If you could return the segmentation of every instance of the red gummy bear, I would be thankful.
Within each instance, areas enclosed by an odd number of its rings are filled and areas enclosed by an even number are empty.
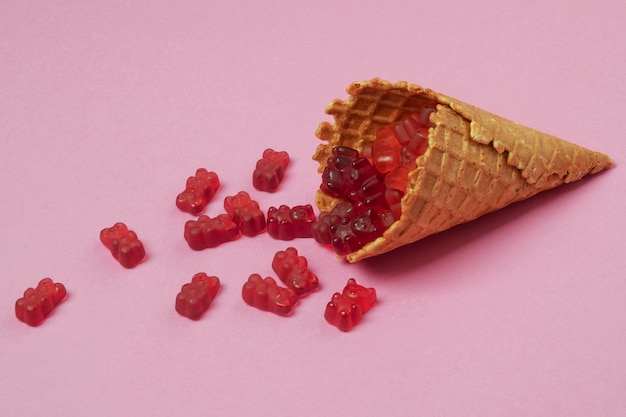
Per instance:
[[[185,223],[184,233],[184,237],[190,247],[195,250],[200,250],[220,245],[222,243],[234,240],[238,238],[240,234],[239,228],[229,215],[225,214],[221,214],[213,218],[206,215],[202,215],[196,220],[190,220]]]
[[[279,315],[286,316],[291,313],[298,299],[296,292],[290,288],[279,287],[274,279],[270,277],[263,278],[256,273],[249,276],[247,282],[243,285],[242,292],[242,298],[247,304],[264,311],[272,312]]]
[[[210,172],[203,168],[199,168],[194,176],[187,179],[185,190],[178,195],[176,199],[176,206],[181,210],[196,215],[202,212],[206,207],[208,203],[214,196],[220,186],[219,178],[215,172]]]
[[[332,296],[331,301],[327,304],[324,316],[328,322],[343,331],[348,331],[361,322],[363,315],[372,308],[376,301],[376,292],[374,288],[366,288],[358,284],[354,278],[350,278],[344,288],[342,293],[336,293]]]
[[[123,266],[127,268],[132,268],[139,264],[145,257],[145,250],[142,243],[138,238],[135,232],[128,229],[124,223],[119,222],[109,228],[103,229],[100,233],[100,240],[111,252],[114,258]]]
[[[342,295],[347,298],[358,304],[364,314],[368,312],[373,306],[376,302],[377,298],[376,291],[374,288],[367,288],[363,286],[358,284],[354,278],[350,278],[347,283],[343,290]]]
[[[428,146],[428,141],[429,129],[434,126],[429,120],[430,114],[436,110],[434,106],[425,106],[419,113],[414,113],[406,117],[393,126],[394,132],[398,142],[401,146],[400,157],[400,164],[407,166],[412,169],[416,167],[416,159],[419,155],[423,154]]]
[[[302,296],[318,289],[319,285],[318,277],[308,268],[308,263],[306,258],[298,255],[297,249],[289,246],[286,250],[277,252],[273,259],[272,268],[280,280],[284,282],[289,287],[296,291],[298,296]]]
[[[266,149],[263,153],[262,159],[258,160],[254,171],[253,172],[253,185],[257,190],[262,191],[272,192],[276,190],[284,178],[286,169],[290,161],[288,153],[284,151],[275,151],[272,149]]]
[[[15,313],[17,318],[21,321],[29,325],[34,326],[38,325],[46,319],[52,312],[57,305],[61,303],[66,296],[66,289],[62,283],[55,283],[49,278],[45,278],[40,281],[35,289],[29,288],[24,292],[24,296],[16,301],[15,306]]]
[[[348,331],[361,322],[363,315],[362,311],[359,305],[346,297],[339,293],[335,293],[326,307],[324,315],[325,319],[332,325],[343,331]]]
[[[387,173],[398,167],[400,165],[400,161],[402,146],[396,137],[395,129],[395,125],[389,125],[379,128],[376,132],[376,138],[373,144],[372,151],[372,158],[373,164],[377,171],[381,173]]]
[[[214,276],[209,276],[205,273],[201,272],[193,276],[191,282],[183,285],[176,298],[175,308],[178,313],[193,320],[200,318],[209,307],[212,301],[215,297],[220,287],[220,279]]]
[[[268,211],[267,222],[267,231],[270,236],[276,239],[283,240],[291,240],[295,238],[303,238],[312,237],[311,226],[316,219],[311,204],[301,205],[290,208],[286,205],[282,205],[278,207],[270,207]]]
[[[224,208],[238,226],[242,234],[248,236],[253,236],[265,230],[266,224],[265,214],[260,210],[259,205],[255,200],[252,200],[247,192],[242,191],[234,196],[229,196],[224,199]]]

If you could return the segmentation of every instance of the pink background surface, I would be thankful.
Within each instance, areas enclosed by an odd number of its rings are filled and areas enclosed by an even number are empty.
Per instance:
[[[624,2],[615,1],[481,1],[299,2],[81,2],[0,2],[0,196],[0,269],[0,413],[4,416],[131,416],[275,415],[622,416],[626,406],[626,279],[624,172],[626,117]],[[219,214],[223,197],[248,189],[263,207],[311,203],[320,180],[311,157],[319,141],[313,134],[330,99],[343,98],[349,82],[377,77],[415,82],[612,156],[617,165],[605,173],[553,191],[375,259],[350,266],[310,239],[285,242],[261,235],[200,252],[190,251],[182,237],[183,223],[192,217],[175,209],[174,198],[198,166],[218,172],[223,185],[207,214]],[[284,318],[248,307],[240,298],[241,286],[251,272],[270,275],[272,254],[293,244],[321,279],[322,289],[303,300],[290,318]],[[343,334],[323,320],[324,305],[350,276],[378,291],[379,303],[353,332]],[[14,318],[14,301],[45,276],[65,284],[70,296],[41,327],[31,328]],[[206,315],[196,323],[178,315],[172,306],[178,289],[200,270],[221,277],[223,287]],[[98,240],[99,230],[122,220],[138,233],[149,253],[147,261],[130,271],[119,266]],[[251,186],[251,168],[267,146],[288,151],[293,159],[286,180],[276,194],[255,192]]]

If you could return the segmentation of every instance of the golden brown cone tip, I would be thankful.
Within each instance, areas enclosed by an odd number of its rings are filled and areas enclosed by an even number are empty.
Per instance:
[[[429,105],[436,105],[437,110],[429,117],[434,126],[429,131],[427,151],[416,159],[417,167],[409,175],[409,184],[402,200],[402,215],[381,237],[345,257],[351,263],[378,255],[471,220],[565,183],[576,181],[587,175],[600,172],[614,163],[608,156],[519,124],[429,89],[402,81],[394,84],[377,78],[369,81],[354,82],[347,88],[348,100],[333,100],[325,111],[334,118],[334,123],[322,122],[315,133],[325,143],[318,146],[313,158],[320,164],[319,173],[323,171],[334,146],[346,146],[361,150],[365,144],[373,143],[378,128],[395,123]],[[317,190],[316,203],[320,211],[329,211],[339,200]]]

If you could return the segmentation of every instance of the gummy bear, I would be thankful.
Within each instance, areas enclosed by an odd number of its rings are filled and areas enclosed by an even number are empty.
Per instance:
[[[55,307],[63,301],[67,294],[65,286],[60,283],[55,283],[49,278],[43,278],[38,284],[36,288],[28,288],[24,293],[23,297],[18,299],[15,304],[15,313],[17,318],[28,325],[35,326],[41,323],[51,314]]]
[[[376,138],[373,144],[372,151],[372,159],[374,166],[379,173],[387,173],[398,167],[400,164],[400,156],[402,146],[396,137],[395,130],[393,125],[380,127],[376,133]]]
[[[179,194],[176,199],[176,206],[181,210],[196,215],[201,213],[206,207],[208,203],[214,196],[220,186],[219,178],[215,172],[210,172],[203,168],[199,168],[196,172],[194,176],[187,179],[185,190]]]
[[[402,147],[400,153],[400,164],[410,167],[412,169],[416,167],[416,159],[419,155],[423,154],[428,146],[428,140],[429,128],[434,126],[429,119],[430,114],[435,111],[435,106],[425,106],[420,112],[409,115],[393,126],[395,136]]]
[[[325,319],[332,325],[343,331],[348,331],[361,322],[363,315],[361,308],[358,304],[338,293],[335,293],[327,305],[324,314]]]
[[[344,255],[358,250],[368,243],[374,240],[383,234],[395,220],[394,215],[390,209],[373,209],[363,204],[346,201],[341,201],[329,212],[322,212],[316,222],[312,226],[312,235],[318,243],[331,244],[337,254]]]
[[[282,205],[278,207],[270,207],[268,211],[267,220],[267,231],[270,236],[276,239],[283,240],[291,240],[295,238],[303,238],[312,237],[311,227],[316,218],[311,205],[306,205],[301,205],[290,208],[286,205]]]
[[[358,284],[354,278],[350,278],[341,293],[336,293],[332,296],[331,301],[327,304],[324,316],[328,322],[343,331],[348,331],[361,322],[364,314],[369,311],[376,302],[376,292],[374,288],[367,288]]]
[[[290,160],[287,152],[283,151],[275,151],[272,149],[267,149],[263,152],[262,159],[258,160],[254,171],[253,172],[253,185],[257,190],[262,191],[272,192],[276,191],[283,180]]]
[[[363,314],[367,313],[373,306],[377,300],[376,290],[373,288],[367,288],[357,283],[354,278],[350,278],[347,283],[342,292],[342,295],[356,303],[361,307]]]
[[[336,253],[341,256],[357,251],[364,245],[364,241],[356,236],[352,227],[352,218],[342,217],[338,221],[330,226],[331,240],[331,244]]]
[[[286,250],[277,252],[274,257],[272,263],[272,268],[280,280],[284,282],[289,287],[296,291],[298,296],[302,296],[318,289],[319,285],[318,277],[308,268],[308,262],[306,258],[298,255],[297,249],[289,246]]]
[[[332,240],[330,228],[333,223],[337,221],[330,212],[321,212],[317,220],[313,223],[311,228],[312,236],[316,242],[327,245],[331,244]]]
[[[195,250],[200,250],[220,245],[222,243],[234,240],[238,238],[240,234],[239,229],[237,225],[228,214],[221,214],[213,218],[206,215],[202,215],[196,220],[190,220],[185,223],[184,232],[184,237],[190,247]]]
[[[286,316],[291,313],[298,299],[296,292],[292,288],[279,287],[274,279],[270,277],[263,278],[257,273],[250,275],[247,281],[243,286],[242,291],[242,298],[248,304],[261,310],[272,312],[279,315]]]
[[[252,200],[247,192],[241,191],[235,195],[226,197],[224,201],[224,208],[238,226],[242,234],[248,236],[253,236],[265,230],[266,224],[265,214],[260,210],[259,205],[255,200]]]
[[[123,266],[127,268],[132,268],[139,264],[145,257],[145,250],[143,245],[134,231],[128,229],[124,223],[118,222],[111,227],[103,229],[100,233],[100,240],[111,252],[114,258]]]
[[[371,206],[384,206],[384,197],[385,185],[379,177],[380,174],[367,158],[359,155],[358,151],[347,147],[341,146],[333,148],[333,156],[329,157],[327,161],[327,165],[322,174],[322,182],[319,188],[326,194],[337,197],[348,199]]]
[[[385,207],[385,197],[384,197],[386,186],[384,182],[379,179],[377,175],[374,175],[366,179],[351,191],[349,195],[351,199],[364,204],[370,207],[383,208]],[[368,160],[362,159],[364,161]]]
[[[327,195],[338,197],[344,197],[348,194],[350,187],[349,175],[348,173],[351,168],[352,163],[359,157],[358,150],[343,146],[339,146],[332,149],[333,156],[328,158],[327,165],[323,171],[322,176],[322,183],[319,188]]]
[[[176,298],[175,309],[180,314],[191,319],[195,320],[201,317],[209,307],[220,288],[220,279],[214,276],[209,276],[205,273],[201,272],[193,276],[191,282],[183,285]]]
[[[364,206],[361,204],[348,201],[341,201],[329,212],[322,212],[313,224],[311,228],[313,237],[318,243],[327,244],[331,244],[334,236],[337,232],[338,227],[340,227],[341,223],[348,224],[356,215],[364,210]]]

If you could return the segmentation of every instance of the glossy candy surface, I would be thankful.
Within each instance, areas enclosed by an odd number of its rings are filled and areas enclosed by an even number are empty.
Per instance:
[[[322,183],[319,187],[323,192],[331,196],[338,197],[347,197],[351,187],[350,177],[349,173],[352,168],[352,164],[359,156],[358,151],[349,147],[339,146],[332,149],[333,156],[328,158],[327,165],[324,169],[322,175]]]
[[[316,219],[312,206],[309,204],[305,205],[301,205],[291,208],[286,205],[282,205],[278,207],[270,207],[268,211],[267,220],[267,231],[270,236],[276,239],[283,240],[291,240],[295,238],[305,238],[312,237],[311,228]]]
[[[345,297],[340,293],[335,293],[327,304],[324,315],[327,322],[343,331],[348,331],[361,322],[363,317],[363,313],[359,305],[351,300]]]
[[[137,234],[133,231],[128,229],[124,223],[119,222],[111,227],[101,230],[100,235],[101,242],[110,250],[113,257],[123,266],[127,268],[132,268],[139,264],[145,257],[145,250],[142,242],[138,239]]]
[[[299,256],[297,250],[289,246],[286,250],[277,252],[274,257],[272,263],[272,268],[277,275],[279,279],[296,292],[298,296],[302,296],[319,289],[319,281],[317,276],[309,269],[307,259],[303,256]]]
[[[387,173],[398,167],[400,164],[400,158],[402,146],[396,137],[394,126],[385,126],[376,131],[376,138],[373,144],[372,151],[372,157],[373,165],[379,173]]]
[[[361,322],[363,315],[371,309],[376,302],[376,292],[374,288],[367,288],[357,283],[354,278],[350,278],[341,293],[335,293],[326,307],[324,315],[325,319],[331,324],[343,331],[348,331]]]
[[[34,326],[41,324],[52,312],[56,306],[60,304],[66,296],[66,289],[64,285],[60,283],[55,283],[49,278],[44,278],[38,284],[36,288],[29,288],[25,291],[23,296],[16,301],[15,306],[15,313],[17,318],[21,321],[29,325]]]
[[[196,215],[201,213],[212,199],[220,186],[219,178],[215,172],[210,172],[203,168],[199,168],[196,172],[194,176],[187,178],[185,190],[178,194],[176,201],[176,206],[182,211]]]
[[[345,255],[359,249],[364,245],[380,236],[396,220],[390,209],[378,209],[369,208],[364,204],[347,201],[341,201],[329,212],[321,212],[319,218],[312,226],[312,235],[317,242],[323,244],[330,244],[338,255]]]
[[[315,240],[317,242],[324,245],[330,245],[332,241],[331,233],[330,228],[333,223],[336,222],[331,213],[332,212],[321,212],[318,219],[313,223],[311,228],[312,236]]]
[[[260,233],[266,229],[266,220],[264,212],[259,208],[259,204],[254,200],[252,200],[249,194],[245,191],[241,191],[235,195],[226,197],[224,201],[224,208],[238,226],[242,234],[248,236],[253,236]]]
[[[191,319],[195,320],[201,317],[209,307],[220,288],[220,279],[214,276],[209,276],[205,273],[201,272],[193,276],[191,282],[184,284],[181,289],[176,298],[175,307],[176,311],[180,314]]]
[[[291,313],[298,300],[298,296],[294,290],[290,288],[280,287],[273,278],[269,277],[263,278],[258,274],[251,274],[242,289],[242,299],[249,305],[264,311],[272,312],[279,315],[286,316]]]
[[[347,283],[342,292],[342,295],[347,298],[358,304],[365,315],[368,311],[373,307],[377,300],[376,290],[373,288],[367,288],[357,283],[354,278],[350,278]]]
[[[288,153],[284,151],[275,151],[272,149],[266,149],[263,154],[261,159],[257,161],[256,166],[253,172],[253,185],[257,190],[271,192],[276,191],[283,180],[285,176],[285,172],[289,164],[290,159]]]
[[[184,232],[184,237],[190,247],[195,250],[200,250],[217,246],[223,243],[237,239],[241,233],[237,225],[228,214],[221,214],[213,218],[206,215],[202,215],[196,220],[190,220],[185,223]]]
[[[327,159],[327,164],[323,171],[320,190],[326,194],[344,200],[336,205],[330,212],[321,212],[317,221],[312,226],[312,235],[318,243],[332,246],[336,253],[343,256],[356,251],[381,236],[402,214],[402,199],[406,191],[409,173],[416,168],[416,158],[425,152],[428,146],[429,129],[433,126],[429,119],[430,114],[435,111],[434,107],[426,106],[419,112],[410,115],[396,124],[379,128],[373,143],[364,145],[361,153],[354,149],[343,146],[332,148],[333,155]],[[345,204],[352,204],[352,208],[346,211]]]

